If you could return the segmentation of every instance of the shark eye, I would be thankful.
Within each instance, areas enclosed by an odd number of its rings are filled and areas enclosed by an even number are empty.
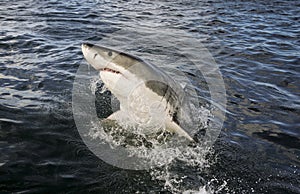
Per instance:
[[[108,56],[112,56],[112,52],[110,50],[108,53]]]

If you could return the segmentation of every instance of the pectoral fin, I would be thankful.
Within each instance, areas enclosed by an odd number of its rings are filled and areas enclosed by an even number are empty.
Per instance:
[[[121,113],[120,109],[119,111],[117,111],[113,113],[108,117],[106,119],[112,120],[116,120],[120,119]]]
[[[113,129],[117,128],[121,128],[121,127],[118,122],[118,120],[120,117],[122,113],[120,112],[122,111],[117,111],[113,113],[110,116],[105,119],[104,118],[101,122],[103,127],[104,127],[104,131],[107,132]]]
[[[171,132],[177,133],[179,136],[183,136],[189,140],[192,141],[194,141],[192,137],[184,130],[176,123],[174,121],[168,120],[166,122],[166,129]]]

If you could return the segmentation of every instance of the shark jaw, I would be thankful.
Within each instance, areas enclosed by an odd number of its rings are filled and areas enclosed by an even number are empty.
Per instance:
[[[148,126],[154,130],[153,126],[157,125],[157,122],[163,126],[163,128],[175,133],[186,138],[191,141],[194,141],[187,132],[180,127],[176,120],[176,115],[180,105],[177,88],[175,90],[167,83],[175,83],[172,79],[158,68],[156,66],[146,63],[139,58],[125,53],[104,47],[88,44],[82,44],[82,51],[85,58],[94,68],[100,72],[100,77],[106,86],[116,97],[120,102],[120,111],[115,112],[106,119],[120,121],[120,118],[127,120],[143,127]]]
[[[99,70],[102,71],[113,73],[116,74],[120,74],[120,72],[119,71],[108,68],[103,68]]]

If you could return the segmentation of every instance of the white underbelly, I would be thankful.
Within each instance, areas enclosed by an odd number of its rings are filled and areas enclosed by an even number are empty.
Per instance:
[[[122,110],[123,113],[127,114],[129,121],[135,124],[144,129],[146,133],[148,132],[152,133],[155,131],[165,128],[166,118],[170,118],[169,113],[169,108],[166,99],[162,96],[158,95],[148,88],[142,83],[133,89],[129,94],[126,101],[121,104]]]

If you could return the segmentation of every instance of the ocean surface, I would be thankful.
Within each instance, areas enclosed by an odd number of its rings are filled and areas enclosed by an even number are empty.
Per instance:
[[[0,5],[0,184],[0,193],[238,193],[300,193],[300,23],[300,2],[296,0],[285,1],[281,0],[260,1],[246,0],[223,1],[219,0],[189,1],[127,1],[89,0],[85,1],[73,0],[64,1],[52,0],[19,0],[15,1],[1,0]],[[101,160],[86,146],[79,133],[74,118],[72,103],[73,83],[82,64],[87,66],[81,51],[82,42],[101,43],[117,40],[123,43],[122,47],[115,43],[115,48],[130,48],[126,51],[152,62],[172,61],[172,57],[163,57],[176,55],[176,50],[155,47],[155,41],[148,43],[147,37],[136,40],[135,32],[148,32],[147,28],[158,32],[165,31],[183,32],[197,40],[210,52],[222,75],[226,92],[227,105],[225,119],[219,136],[212,148],[193,160],[198,164],[193,166],[187,162],[175,162],[163,167],[150,170],[131,170],[119,168]],[[200,85],[198,94],[205,99],[208,95]],[[172,62],[159,65],[171,69],[178,60]],[[161,33],[152,33],[152,39],[159,38]]]

